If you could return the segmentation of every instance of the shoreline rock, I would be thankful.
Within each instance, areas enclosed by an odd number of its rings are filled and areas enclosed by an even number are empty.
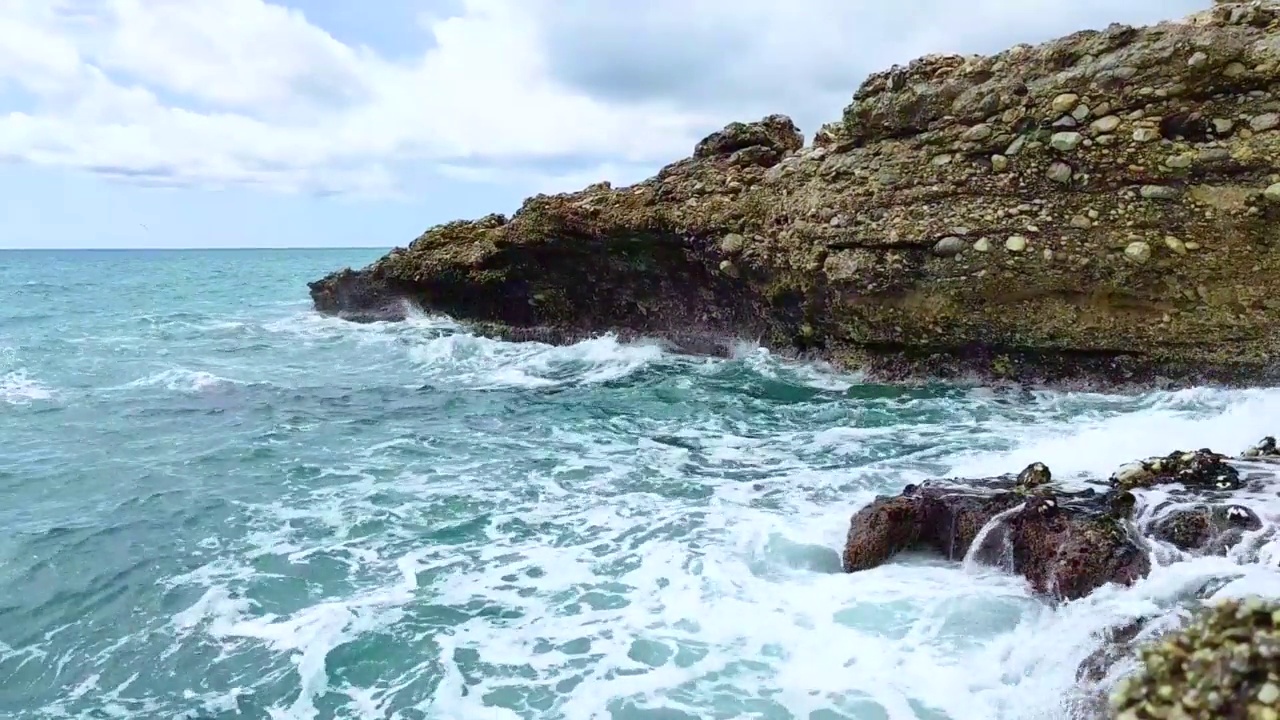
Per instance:
[[[1188,555],[1226,554],[1250,533],[1264,528],[1262,520],[1251,508],[1233,500],[1238,491],[1260,492],[1277,483],[1272,473],[1242,473],[1231,462],[1253,459],[1257,450],[1273,447],[1270,436],[1234,459],[1207,449],[1177,452],[1124,465],[1098,486],[1069,491],[1053,481],[1052,472],[1044,463],[1032,463],[1018,474],[971,480],[941,479],[908,486],[897,496],[879,496],[852,515],[842,556],[843,570],[853,573],[878,567],[903,552],[928,552],[950,560],[992,565],[1026,578],[1034,592],[1057,601],[1075,600],[1110,582],[1129,586],[1151,570],[1150,542],[1162,542]],[[1159,486],[1165,498],[1138,519],[1135,515],[1140,493]]]
[[[316,310],[361,321],[404,318],[403,301],[474,324],[478,332],[508,339],[568,343],[605,333],[664,339],[683,352],[723,354],[736,339],[756,340],[782,355],[820,359],[888,381],[972,378],[1030,383],[1117,386],[1255,385],[1280,383],[1280,301],[1270,289],[1280,268],[1280,176],[1280,2],[1223,3],[1183,20],[1143,28],[1115,25],[989,56],[931,55],[868,77],[838,121],[819,128],[810,146],[785,115],[730,125],[699,142],[691,156],[628,188],[598,183],[576,193],[531,196],[515,214],[442,224],[360,271],[344,270],[309,284]]]
[[[1252,597],[1217,603],[1201,610],[1191,624],[1144,647],[1141,651],[1141,662],[1138,672],[1122,681],[1110,702],[1118,720],[1154,720],[1158,718],[1238,718],[1250,720],[1274,720],[1280,717],[1280,602]]]
[[[1269,436],[1233,458],[1209,450],[1179,451],[1126,464],[1106,478],[1084,479],[1084,489],[1063,489],[1045,463],[1034,462],[1019,473],[972,480],[941,479],[908,486],[896,496],[879,496],[852,514],[842,556],[843,570],[851,574],[873,569],[906,552],[924,552],[957,562],[981,564],[1024,577],[1033,593],[1053,603],[1077,601],[1106,584],[1132,585],[1150,573],[1153,560],[1165,564],[1189,557],[1233,554],[1242,562],[1274,535],[1245,501],[1280,491],[1280,478],[1273,468],[1253,469],[1280,458],[1275,438]],[[1245,614],[1228,615],[1213,609],[1189,626],[1185,610],[1218,592],[1229,580],[1214,577],[1177,600],[1174,612],[1146,615],[1102,632],[1097,649],[1077,667],[1077,694],[1063,699],[1073,718],[1239,717],[1280,719],[1268,684],[1280,685],[1280,636],[1261,634],[1249,638],[1241,628],[1267,629],[1255,622],[1271,618],[1280,629],[1280,601],[1273,598],[1264,614],[1256,601]],[[1139,672],[1126,678],[1109,706],[1103,682],[1141,659]],[[1211,695],[1215,682],[1244,694]],[[1230,656],[1242,662],[1225,663]]]

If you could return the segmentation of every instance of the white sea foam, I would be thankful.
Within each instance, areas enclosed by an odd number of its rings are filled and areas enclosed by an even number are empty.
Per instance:
[[[198,394],[222,390],[245,384],[243,381],[225,377],[207,371],[178,367],[173,367],[135,380],[125,385],[126,388],[160,387],[173,392]]]
[[[34,402],[50,400],[55,396],[51,388],[33,377],[23,368],[9,372],[0,374],[0,402],[12,405],[29,405]]]
[[[424,341],[410,348],[409,357],[432,378],[475,389],[488,389],[506,387],[542,387],[566,384],[595,384],[619,379],[665,356],[657,343],[622,343],[612,336],[604,336],[565,346],[553,346],[536,343],[511,343],[460,333],[452,333]]]
[[[1062,701],[1079,688],[1075,672],[1109,627],[1152,614],[1168,613],[1210,580],[1229,580],[1216,595],[1280,594],[1280,546],[1272,530],[1280,520],[1280,499],[1272,492],[1241,497],[1268,524],[1227,557],[1190,558],[1160,547],[1150,576],[1129,588],[1105,587],[1082,600],[1053,607],[1031,596],[1023,580],[991,568],[910,557],[854,576],[841,573],[838,554],[851,512],[874,496],[933,475],[978,476],[1016,471],[1033,460],[1047,463],[1060,478],[1082,472],[1101,477],[1136,457],[1204,446],[1235,453],[1280,422],[1280,391],[1197,390],[1133,398],[1040,392],[995,412],[1002,399],[982,390],[947,400],[901,398],[853,405],[847,420],[762,431],[741,420],[715,414],[636,426],[634,437],[593,435],[573,427],[552,428],[545,440],[505,439],[526,455],[508,460],[497,450],[467,458],[439,458],[436,469],[386,473],[401,452],[424,441],[407,437],[378,442],[285,499],[251,508],[256,529],[240,545],[213,543],[219,559],[168,584],[203,589],[197,601],[171,618],[176,645],[205,637],[233,655],[250,647],[291,659],[289,696],[267,703],[271,718],[401,718],[417,712],[430,718],[637,718],[644,709],[775,718],[839,717],[980,720],[1068,717]],[[656,347],[601,338],[566,347],[503,343],[458,333],[428,317],[415,326],[312,326],[288,331],[389,340],[432,382],[470,389],[587,384],[627,377],[642,368],[673,360]],[[254,564],[268,561],[289,569],[310,564],[343,574],[321,593],[286,609],[263,610],[256,587],[272,578]],[[763,377],[834,390],[853,388],[858,379],[789,364],[750,349],[732,360],[688,367],[712,373],[738,365]],[[417,659],[387,676],[353,681],[330,667],[337,649],[373,638],[385,652],[403,652]],[[246,686],[233,695],[198,695],[203,703],[233,703],[262,690]],[[859,426],[860,417],[900,416],[896,424]],[[192,374],[152,382],[189,389]],[[1162,497],[1151,492],[1139,510],[1146,513]]]

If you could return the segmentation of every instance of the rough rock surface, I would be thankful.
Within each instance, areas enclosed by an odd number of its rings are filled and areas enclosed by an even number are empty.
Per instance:
[[[1262,492],[1276,483],[1274,473],[1242,475],[1224,455],[1205,449],[1189,452],[1178,451],[1125,465],[1110,476],[1103,491],[1092,488],[1068,491],[1054,483],[1051,471],[1044,463],[1033,463],[1018,474],[973,480],[942,479],[908,486],[897,496],[879,496],[852,515],[843,553],[843,569],[850,573],[875,568],[905,551],[930,552],[952,560],[968,560],[1001,567],[1026,577],[1034,591],[1062,600],[1078,599],[1107,583],[1130,584],[1150,571],[1149,539],[1166,543],[1191,555],[1225,554],[1265,524],[1253,509],[1235,500],[1236,491]],[[1138,495],[1160,485],[1161,491],[1152,510],[1137,518]],[[1267,438],[1241,456],[1268,445]]]
[[[1188,627],[1164,638],[1142,651],[1142,665],[1136,674],[1123,680],[1112,701],[1118,720],[1154,720],[1158,718],[1225,718],[1247,720],[1275,720],[1280,717],[1280,603],[1250,597],[1243,601],[1227,601],[1208,608]]]
[[[846,573],[875,568],[903,550],[928,550],[957,561],[971,554],[977,562],[1002,566],[1026,577],[1037,592],[1064,599],[1080,598],[1108,581],[1129,584],[1147,573],[1150,561],[1124,523],[1134,508],[1134,496],[1126,490],[1064,492],[1051,485],[1049,469],[1036,462],[1016,477],[1007,476],[967,482],[964,486],[948,480],[908,487],[896,497],[881,496],[852,516],[842,560]],[[981,531],[991,523],[991,529],[984,536]]]
[[[1280,2],[1222,3],[1187,19],[1142,28],[1114,25],[1034,46],[1019,45],[992,57],[931,55],[868,77],[837,122],[821,127],[808,147],[788,118],[774,115],[755,123],[735,123],[699,142],[692,156],[629,188],[599,183],[576,193],[530,197],[515,215],[441,225],[362,270],[338,272],[310,285],[316,308],[358,319],[395,318],[403,298],[509,338],[568,342],[605,331],[665,338],[688,351],[716,353],[732,338],[758,339],[775,350],[862,368],[887,379],[965,374],[1039,382],[1093,380],[1114,383],[1270,382],[1280,379],[1280,298],[1272,289],[1280,270]]]

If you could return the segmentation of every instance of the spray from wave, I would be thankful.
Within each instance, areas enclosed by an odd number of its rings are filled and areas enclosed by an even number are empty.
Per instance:
[[[118,664],[134,644],[212,674],[235,666],[234,682],[194,687],[179,700],[146,690],[145,674],[122,689],[84,691],[40,712],[85,717],[112,702],[135,713],[302,718],[908,718],[977,720],[1067,717],[1080,663],[1101,646],[1104,630],[1155,614],[1174,617],[1197,590],[1214,585],[1217,596],[1254,592],[1278,595],[1280,496],[1243,497],[1265,525],[1228,556],[1191,558],[1157,547],[1151,575],[1130,588],[1106,587],[1079,601],[1052,607],[1030,594],[1023,580],[992,568],[913,557],[854,575],[842,574],[838,554],[851,513],[875,496],[930,477],[993,475],[1043,461],[1059,476],[1102,476],[1138,457],[1206,446],[1234,454],[1270,430],[1280,414],[1280,390],[1200,390],[1133,396],[877,388],[852,375],[791,363],[746,345],[730,360],[694,360],[607,336],[565,347],[506,343],[473,336],[447,321],[419,316],[406,323],[358,325],[308,315],[207,330],[264,338],[345,359],[329,370],[346,384],[352,376],[458,391],[449,412],[388,421],[345,385],[339,416],[317,402],[304,412],[318,429],[365,420],[353,447],[333,436],[299,443],[270,480],[280,490],[270,497],[237,501],[235,517],[246,531],[202,537],[197,568],[161,579],[166,598],[177,597],[163,623],[122,639],[97,662]],[[138,379],[129,390],[193,392],[236,380],[177,368]],[[465,405],[491,392],[502,390],[501,413]],[[290,400],[307,399],[310,386],[297,385]]]

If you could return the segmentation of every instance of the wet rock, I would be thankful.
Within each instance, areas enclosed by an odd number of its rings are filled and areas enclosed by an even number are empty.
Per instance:
[[[1275,436],[1267,436],[1257,443],[1243,452],[1241,456],[1244,458],[1255,459],[1280,459],[1280,447]]]
[[[1280,602],[1253,597],[1242,600],[1222,601],[1202,610],[1191,624],[1156,641],[1141,651],[1141,666],[1134,675],[1123,680],[1112,699],[1113,710],[1119,720],[1154,720],[1158,718],[1211,718],[1274,719],[1280,704]]]
[[[1241,541],[1244,533],[1261,529],[1262,521],[1251,508],[1241,505],[1200,505],[1175,509],[1156,523],[1152,533],[1156,538],[1167,542],[1184,551],[1205,554],[1222,555]]]
[[[1109,482],[1113,487],[1128,490],[1178,483],[1194,490],[1233,491],[1243,486],[1239,471],[1228,463],[1228,457],[1206,449],[1189,452],[1175,451],[1163,457],[1155,457],[1126,464],[1110,476]]]
[[[963,559],[973,548],[976,561],[999,565],[1009,562],[1009,571],[1025,576],[1036,592],[1063,599],[1076,599],[1109,582],[1129,584],[1146,574],[1150,563],[1126,529],[1123,515],[1117,517],[1112,508],[1128,513],[1133,504],[1115,501],[1119,493],[1067,492],[1052,487],[1049,468],[1037,462],[1013,477],[992,478],[962,486],[946,481],[909,486],[898,497],[881,496],[852,516],[843,557],[843,568],[850,573],[877,567],[905,550],[929,551],[953,560]],[[976,548],[972,547],[985,527],[999,516],[1005,524],[993,530],[1003,542],[993,542],[989,536]]]

